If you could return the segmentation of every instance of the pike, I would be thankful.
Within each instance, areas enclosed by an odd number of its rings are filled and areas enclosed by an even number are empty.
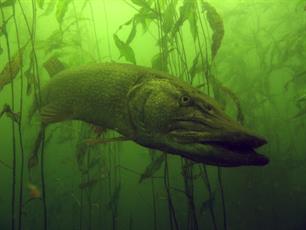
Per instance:
[[[193,161],[211,165],[230,167],[249,165],[266,165],[269,161],[267,157],[253,150],[265,144],[266,140],[248,130],[225,114],[215,100],[183,81],[166,73],[137,65],[114,63],[101,63],[73,68],[61,71],[52,78],[41,90],[41,100],[39,112],[43,128],[51,124],[68,120],[78,120],[116,131],[126,138],[146,147],[159,150],[184,157]],[[31,114],[38,110],[38,103],[34,103]]]

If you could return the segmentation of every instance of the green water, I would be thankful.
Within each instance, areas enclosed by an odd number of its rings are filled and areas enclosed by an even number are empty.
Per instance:
[[[211,0],[205,2],[201,0],[80,0],[0,0],[0,87],[0,146],[0,229],[154,229],[221,229],[246,230],[268,229],[301,230],[306,229],[306,123],[306,0]],[[271,159],[267,166],[248,166],[225,168],[189,162],[178,156],[153,151],[129,141],[95,145],[84,144],[85,139],[97,137],[93,126],[77,121],[69,121],[51,125],[46,130],[43,148],[43,162],[39,150],[39,164],[29,169],[28,163],[40,125],[40,117],[36,114],[30,122],[28,115],[33,99],[40,97],[40,88],[50,80],[45,63],[52,57],[56,57],[68,68],[90,63],[109,62],[130,63],[162,70],[190,83],[216,99],[231,117],[267,139],[268,143],[258,150]],[[111,132],[103,132],[100,138],[111,138],[119,135]],[[5,104],[9,105],[8,109],[1,111]],[[9,69],[8,60],[13,64]]]

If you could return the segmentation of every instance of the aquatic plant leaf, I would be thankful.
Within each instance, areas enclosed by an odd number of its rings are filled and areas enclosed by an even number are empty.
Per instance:
[[[216,197],[216,192],[213,192],[212,197],[211,197],[208,199],[202,202],[200,209],[200,213],[202,214],[206,213],[204,212],[211,207],[213,207],[215,205]]]
[[[131,0],[131,2],[132,2],[136,5],[141,6],[139,7],[144,7],[145,8],[150,7],[150,1],[142,0]]]
[[[225,94],[229,96],[231,98],[235,105],[237,110],[237,119],[242,125],[244,121],[244,116],[242,111],[241,104],[239,97],[231,90],[228,87],[222,86],[221,89],[224,93]]]
[[[83,182],[79,184],[79,188],[82,189],[88,188],[92,187],[98,183],[99,179],[95,178],[91,179],[88,181]]]
[[[12,82],[17,76],[22,66],[23,55],[26,47],[28,43],[27,44],[20,48],[20,49],[4,67],[1,72],[0,75],[0,88],[2,88],[6,85]]]
[[[193,62],[192,66],[190,67],[189,72],[192,80],[194,78],[197,72],[198,63],[199,59],[199,54],[197,54],[194,59]]]
[[[0,26],[0,36],[7,35],[7,28],[6,30],[7,26],[7,25],[11,18],[13,18],[13,15],[12,15],[9,17],[4,21],[2,23]]]
[[[48,4],[45,10],[44,9],[44,13],[39,16],[47,16],[51,14],[54,10],[56,6],[57,0],[50,0],[48,3]]]
[[[191,33],[194,40],[196,40],[198,36],[198,29],[197,24],[198,20],[197,15],[194,11],[193,13],[191,13],[188,19],[190,30]]]
[[[101,161],[101,157],[100,155],[90,161],[90,163],[88,164],[86,169],[80,169],[80,170],[83,175],[89,173],[89,171],[93,168],[94,168],[99,165],[99,164]]]
[[[41,47],[39,48],[43,48],[45,52],[45,54],[48,54],[55,50],[63,48],[67,45],[64,41],[63,38],[63,33],[60,31],[62,30],[55,30],[46,40],[41,42]]]
[[[158,18],[158,16],[156,12],[146,8],[142,8],[138,11],[140,12],[134,16],[134,19],[137,24],[141,23],[144,32],[146,32],[147,31],[150,24],[153,20]]]
[[[39,7],[39,8],[43,9],[45,1],[43,0],[38,0],[36,1]]]
[[[224,28],[223,21],[221,17],[218,13],[214,7],[207,2],[203,2],[203,8],[206,13],[207,19],[210,26],[213,32],[212,36],[211,55],[212,60],[214,59],[221,45],[222,40],[224,35]]]
[[[184,0],[183,4],[179,9],[180,15],[173,28],[172,33],[173,34],[174,34],[178,32],[180,28],[189,17],[193,11],[194,5],[195,7],[195,2],[193,1],[188,0]]]
[[[16,0],[7,0],[3,2],[1,1],[0,0],[1,4],[0,2],[0,8],[8,7],[13,6],[16,2]]]
[[[5,113],[7,116],[7,117],[11,118],[14,122],[19,123],[20,123],[20,113],[14,112],[8,104],[5,104],[1,112],[0,113],[0,119]]]
[[[62,0],[58,1],[56,8],[56,18],[58,22],[58,23],[62,24],[65,14],[67,13],[69,4],[73,1],[71,0]]]
[[[136,20],[131,20],[133,21],[131,31],[126,41],[126,45],[127,44],[129,45],[134,39],[136,35],[137,31],[137,25],[135,21]]]
[[[118,210],[118,204],[120,196],[121,186],[121,184],[118,184],[115,189],[113,193],[110,202],[109,200],[108,206],[107,204],[108,209],[112,210],[114,214],[114,216],[117,216]]]
[[[239,98],[232,90],[225,86],[213,76],[211,76],[210,81],[212,85],[214,93],[215,99],[222,105],[223,109],[225,109],[226,103],[226,96],[230,98],[231,98],[235,105],[237,110],[237,119],[242,125],[244,121],[244,116],[242,111],[240,99]]]
[[[136,62],[135,55],[133,49],[128,45],[130,44],[125,43],[121,40],[119,38],[115,33],[113,36],[114,42],[115,40],[115,45],[116,45],[120,52],[120,57],[122,57],[122,56],[128,61],[134,63],[132,64],[136,64]]]
[[[0,164],[9,169],[13,169],[13,167],[12,167],[7,163],[1,160],[0,159]]]
[[[151,161],[151,163],[147,166],[145,170],[141,176],[139,180],[139,184],[140,183],[144,180],[153,177],[153,175],[161,168],[163,161],[164,163],[165,158],[165,154],[162,154],[158,157],[157,157]]]
[[[40,147],[44,139],[45,126],[41,126],[38,134],[35,141],[33,148],[31,152],[30,158],[28,160],[28,169],[30,169],[38,165],[38,155]]]
[[[174,1],[170,3],[169,4],[166,8],[163,13],[162,27],[165,34],[171,31],[175,23],[174,22],[174,16],[176,15],[175,4],[176,4]]]
[[[301,117],[305,115],[306,115],[306,107],[302,109],[298,112],[298,113],[293,116],[294,119]]]
[[[166,54],[164,53],[159,53],[157,54],[152,58],[151,63],[153,69],[155,69],[163,71],[168,72],[168,59]]]

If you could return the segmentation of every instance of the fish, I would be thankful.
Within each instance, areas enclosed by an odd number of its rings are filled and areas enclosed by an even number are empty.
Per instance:
[[[262,166],[267,165],[269,161],[268,157],[254,150],[268,143],[265,138],[247,129],[226,114],[216,100],[184,81],[167,73],[139,65],[112,62],[108,63],[89,64],[66,69],[54,75],[41,89],[41,104],[34,101],[29,112],[30,119],[37,113],[42,127],[48,128],[52,124],[70,120],[77,120],[112,130],[142,146],[182,157],[203,164],[227,167],[250,166]]]

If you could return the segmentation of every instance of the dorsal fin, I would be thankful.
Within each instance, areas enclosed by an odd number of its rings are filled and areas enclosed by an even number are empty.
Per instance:
[[[43,65],[44,67],[48,73],[50,77],[52,77],[58,73],[62,71],[67,68],[66,67],[65,64],[58,59],[57,57],[53,56],[52,55]]]

